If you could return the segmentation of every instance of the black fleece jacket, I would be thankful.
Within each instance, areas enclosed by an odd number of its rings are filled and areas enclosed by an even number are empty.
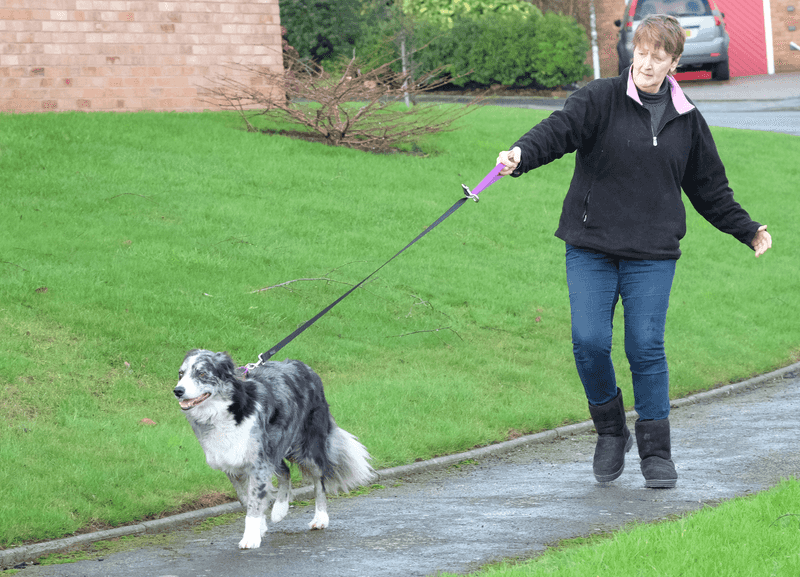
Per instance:
[[[522,160],[512,176],[517,176],[576,151],[575,171],[565,199],[556,236],[572,245],[630,259],[678,259],[681,253],[679,245],[686,232],[686,216],[681,194],[682,189],[696,210],[715,227],[749,246],[760,225],[735,201],[709,128],[702,116],[673,79],[669,77],[671,97],[657,131],[652,130],[649,113],[642,105],[628,72],[617,77],[594,80],[568,97],[562,110],[554,112],[515,143],[522,151]]]

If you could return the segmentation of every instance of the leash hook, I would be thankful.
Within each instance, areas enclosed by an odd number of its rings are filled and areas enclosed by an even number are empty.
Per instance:
[[[467,198],[470,198],[476,202],[479,200],[478,195],[486,188],[504,176],[499,173],[506,167],[502,163],[498,163],[483,179],[475,188],[474,190],[470,190],[466,185],[461,184]]]
[[[464,191],[464,193],[466,197],[472,199],[476,204],[479,200],[479,196],[475,194],[473,194],[467,185],[463,184],[461,185]]]

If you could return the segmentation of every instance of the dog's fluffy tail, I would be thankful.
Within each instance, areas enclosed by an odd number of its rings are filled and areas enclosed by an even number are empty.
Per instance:
[[[335,425],[332,432],[327,439],[327,454],[330,465],[330,473],[324,480],[326,492],[334,494],[340,491],[347,492],[356,487],[367,484],[375,475],[374,470],[368,462],[371,458],[367,450],[358,440],[355,436]]]

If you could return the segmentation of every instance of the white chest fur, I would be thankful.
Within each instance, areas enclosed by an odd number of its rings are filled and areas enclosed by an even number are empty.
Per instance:
[[[252,434],[255,423],[255,416],[244,419],[238,426],[233,418],[217,421],[214,426],[192,425],[195,433],[205,453],[207,463],[211,468],[223,471],[227,473],[238,473],[253,466],[257,453],[257,438]]]

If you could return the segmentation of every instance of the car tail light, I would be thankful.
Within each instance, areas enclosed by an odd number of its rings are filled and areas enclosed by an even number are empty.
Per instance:
[[[718,9],[717,3],[713,0],[709,0],[710,6],[714,13],[714,17],[715,25],[719,27],[724,27],[724,21]]]

